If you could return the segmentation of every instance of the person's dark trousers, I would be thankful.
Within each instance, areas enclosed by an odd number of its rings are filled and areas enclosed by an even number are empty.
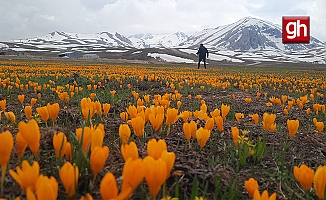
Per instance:
[[[199,58],[198,65],[198,70],[200,67],[200,62],[203,61],[204,63],[204,67],[206,70],[206,58]]]

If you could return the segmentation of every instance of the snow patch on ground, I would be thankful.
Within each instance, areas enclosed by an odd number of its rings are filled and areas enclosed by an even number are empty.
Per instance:
[[[44,44],[35,46],[37,48],[47,48],[60,49],[64,49],[77,47],[80,45],[74,44]]]
[[[129,50],[106,50],[106,52],[119,52],[119,53],[123,52],[127,52]]]
[[[209,54],[209,59],[212,60],[220,61],[225,60],[230,60],[230,58],[226,56],[213,54]]]
[[[259,54],[257,54],[250,52],[244,52],[246,53],[242,53],[242,55],[238,55],[237,57],[242,58],[246,57],[247,59],[247,57],[258,58],[263,58],[263,56]]]
[[[146,55],[154,58],[159,58],[167,62],[171,62],[186,63],[196,63],[192,60],[174,56],[166,54],[154,53],[149,53]]]
[[[233,58],[232,57],[230,61],[233,62],[242,62],[240,63],[244,62],[245,62],[245,61]]]
[[[242,59],[247,60],[262,61],[278,61],[276,60],[275,60],[267,58],[253,57],[247,57],[249,58],[245,57],[242,57]]]
[[[0,44],[0,49],[5,49],[9,48],[9,46],[5,44],[1,43]]]
[[[98,53],[102,51],[100,51],[80,51],[83,53]]]
[[[198,50],[190,49],[179,49],[179,51],[184,52],[190,54],[196,54]]]
[[[95,47],[92,49],[97,50],[105,50],[107,48],[99,47]]]
[[[14,51],[30,51],[41,52],[50,51],[48,50],[36,49],[32,49],[20,48],[10,48]]]
[[[221,61],[236,62],[244,62],[244,61],[237,59],[228,57],[228,56],[219,55],[215,54],[209,54],[209,58],[208,59],[212,60]]]
[[[220,54],[224,55],[228,55],[233,56],[239,53],[237,52],[236,52],[228,50],[221,50],[217,52]]]
[[[85,48],[72,48],[71,51],[83,51],[88,49],[84,47]]]
[[[142,52],[143,51],[136,51],[131,54],[138,54]]]

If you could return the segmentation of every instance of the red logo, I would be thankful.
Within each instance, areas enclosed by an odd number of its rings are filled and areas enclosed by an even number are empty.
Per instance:
[[[309,43],[310,41],[310,17],[308,16],[286,16],[282,17],[282,35],[283,43]]]

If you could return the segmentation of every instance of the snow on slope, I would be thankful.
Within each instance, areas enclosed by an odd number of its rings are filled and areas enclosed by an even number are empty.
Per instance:
[[[177,47],[184,42],[187,41],[188,37],[185,33],[181,32],[176,32],[178,33],[170,34],[148,34],[144,35],[144,34],[133,35],[128,37],[129,40],[131,40],[135,47],[140,48],[155,48],[168,47],[170,48]]]
[[[9,46],[5,44],[1,43],[0,44],[0,49],[5,49],[9,48]]]
[[[146,55],[154,58],[159,58],[167,62],[171,62],[184,63],[196,63],[193,60],[189,59],[187,59],[179,57],[166,54],[154,53],[149,53]]]
[[[57,45],[63,45],[74,44],[79,46],[84,45],[93,45],[106,46],[104,47],[111,46],[121,46],[125,47],[132,46],[132,42],[128,39],[118,33],[114,33],[105,32],[93,34],[68,33],[55,31],[44,36],[40,37],[36,37],[31,39],[21,40],[13,40],[14,43],[23,44],[27,43],[37,45],[41,48],[47,48],[50,44]]]
[[[106,50],[106,52],[112,52],[119,53],[126,52],[129,50],[122,50],[115,49],[111,50]]]
[[[228,56],[213,54],[209,54],[209,58],[208,58],[209,60],[222,61],[237,62],[245,62],[239,59],[231,58]]]
[[[192,34],[182,47],[187,48],[197,46],[202,43],[206,45],[209,49],[230,50],[254,50],[267,49],[290,50],[302,50],[314,48],[325,45],[323,43],[315,38],[311,37],[311,41],[310,44],[282,44],[282,30],[280,25],[276,25],[270,22],[250,17],[246,17],[234,23],[228,25],[220,26],[215,28],[211,28]]]
[[[190,49],[179,49],[179,51],[191,54],[196,54],[198,50]]]
[[[31,49],[21,48],[11,48],[11,50],[16,51],[30,51],[34,52],[32,51],[37,52],[46,52],[50,50],[35,49]]]

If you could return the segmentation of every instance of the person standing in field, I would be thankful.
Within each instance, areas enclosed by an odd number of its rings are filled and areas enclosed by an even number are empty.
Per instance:
[[[204,66],[206,70],[206,57],[207,55],[207,59],[209,54],[207,48],[203,46],[205,45],[202,44],[201,43],[197,53],[195,54],[199,55],[198,68],[199,70],[200,66],[200,62],[202,61],[204,62]]]

